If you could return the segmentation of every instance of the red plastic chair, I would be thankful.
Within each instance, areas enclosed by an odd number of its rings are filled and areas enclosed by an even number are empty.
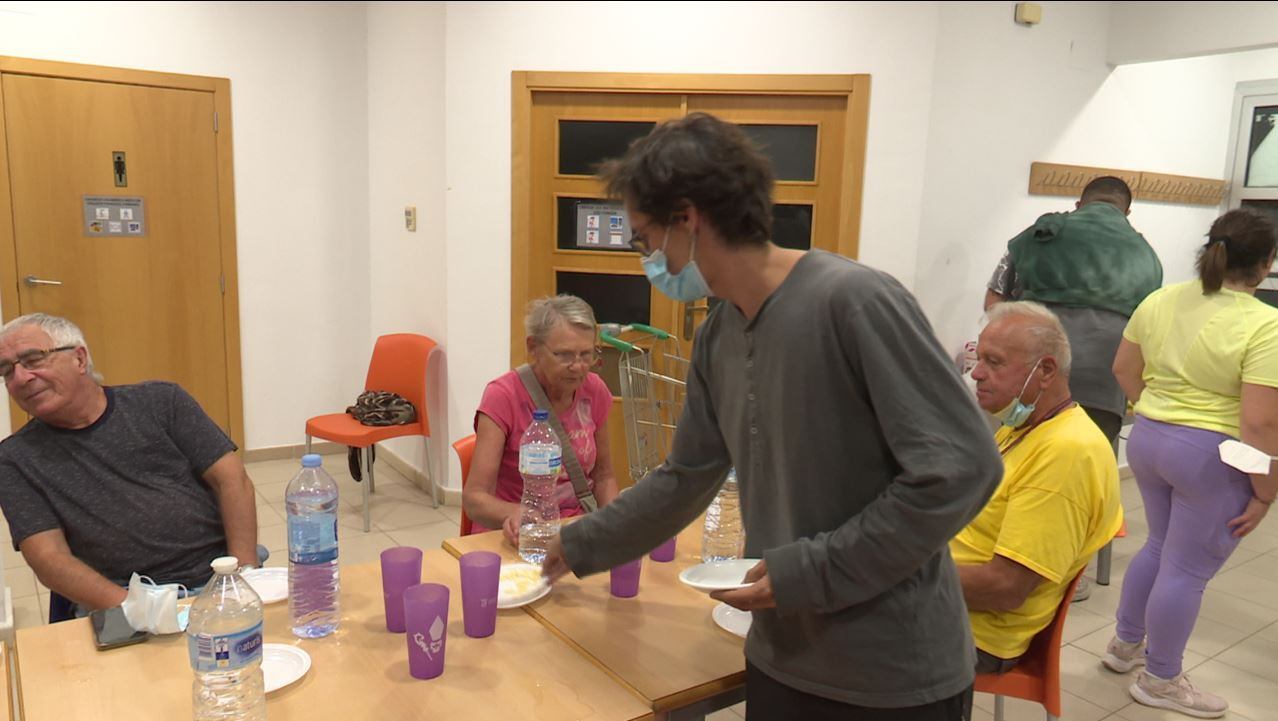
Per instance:
[[[425,336],[413,334],[390,334],[377,338],[366,378],[365,390],[391,391],[408,399],[417,410],[417,421],[409,424],[386,426],[365,426],[347,413],[326,414],[309,419],[305,425],[307,453],[314,437],[365,450],[367,478],[363,486],[364,532],[370,529],[370,494],[375,491],[373,462],[373,449],[376,443],[397,437],[421,435],[424,442],[424,467],[434,506],[438,507],[438,487],[431,473],[430,430],[427,406],[426,376],[432,354],[437,350],[436,342]]]
[[[462,484],[463,492],[468,479],[477,437],[473,434],[453,443],[452,446],[458,456],[462,473]],[[460,535],[464,536],[472,534],[472,522],[466,513],[463,505],[460,518]]]
[[[1025,656],[1013,669],[1003,674],[977,674],[974,687],[976,691],[995,694],[995,721],[1004,721],[1004,697],[1009,696],[1036,702],[1044,706],[1049,721],[1055,721],[1061,716],[1060,685],[1060,653],[1065,621],[1076,588],[1083,575],[1081,571],[1067,588],[1052,622],[1035,636]]]

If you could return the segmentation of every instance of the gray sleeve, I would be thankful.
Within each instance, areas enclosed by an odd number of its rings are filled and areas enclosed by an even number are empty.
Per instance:
[[[984,506],[1002,478],[1002,461],[976,405],[935,338],[920,309],[904,288],[887,287],[842,319],[840,331],[849,361],[859,365],[880,430],[900,469],[885,492],[836,529],[764,552],[778,609],[783,613],[801,609],[829,613],[866,601],[904,580],[946,547],[949,540]]]
[[[988,289],[1006,298],[1010,298],[1017,295],[1017,278],[1014,265],[1010,255],[1010,251],[1006,251],[1000,260],[987,285]]]
[[[170,390],[166,430],[169,436],[189,461],[193,472],[200,477],[212,465],[228,453],[235,451],[236,447],[227,435],[204,411],[197,401],[178,385],[166,382],[165,387]]]
[[[52,505],[32,484],[32,480],[15,464],[40,462],[35,458],[6,459],[0,463],[0,503],[9,528],[14,550],[18,550],[21,542],[32,535],[45,531],[62,528],[61,523]]]
[[[561,536],[569,566],[578,577],[602,571],[642,555],[681,531],[709,505],[726,477],[731,461],[719,428],[698,361],[699,351],[694,350],[694,361],[689,371],[686,400],[669,455],[664,463],[611,503],[577,522],[564,526]],[[704,348],[708,343],[697,342],[696,349]]]

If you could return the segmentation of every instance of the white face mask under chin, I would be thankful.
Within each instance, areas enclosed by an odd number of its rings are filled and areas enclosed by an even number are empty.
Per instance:
[[[157,585],[148,577],[144,577],[134,573],[131,578],[126,599],[122,604],[122,608],[129,625],[136,630],[162,635],[182,632],[185,628],[185,618],[179,619],[177,604],[179,590],[186,592],[186,587],[180,584]]]

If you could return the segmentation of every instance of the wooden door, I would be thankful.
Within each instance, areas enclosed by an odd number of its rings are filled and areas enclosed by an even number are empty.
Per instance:
[[[10,193],[17,307],[5,300],[5,318],[38,311],[68,317],[83,328],[97,368],[111,385],[158,378],[181,384],[238,443],[243,444],[238,382],[238,341],[229,345],[227,337],[238,334],[238,324],[226,318],[223,242],[223,192],[219,185],[219,162],[214,93],[208,91],[5,72],[1,77]],[[101,197],[142,200],[142,205],[125,214],[107,211],[100,223],[93,218]],[[25,423],[25,416],[13,406],[13,429]]]
[[[590,301],[600,322],[641,320],[685,339],[684,352],[689,354],[692,335],[714,299],[687,304],[674,303],[647,285],[636,253],[628,250],[629,222],[622,218],[625,247],[608,246],[608,229],[601,227],[596,245],[583,239],[582,209],[608,203],[594,170],[600,161],[623,154],[630,139],[646,135],[657,122],[701,110],[742,125],[770,155],[777,170],[774,240],[785,247],[818,248],[855,257],[868,99],[867,76],[666,76],[607,74],[515,73],[511,348],[512,364],[521,363],[525,354],[522,323],[524,306],[531,298],[570,291]],[[630,484],[621,400],[616,394],[610,421],[614,464],[622,487]],[[618,395],[616,355],[606,355],[601,375]],[[601,217],[621,211],[617,203]]]

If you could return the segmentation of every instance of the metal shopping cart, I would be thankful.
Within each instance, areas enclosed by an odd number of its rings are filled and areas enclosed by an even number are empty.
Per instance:
[[[600,340],[619,352],[618,379],[621,391],[630,474],[636,483],[664,461],[670,449],[674,430],[685,399],[685,382],[690,361],[683,354],[679,340],[675,335],[650,326],[638,324],[625,325],[603,324]]]

